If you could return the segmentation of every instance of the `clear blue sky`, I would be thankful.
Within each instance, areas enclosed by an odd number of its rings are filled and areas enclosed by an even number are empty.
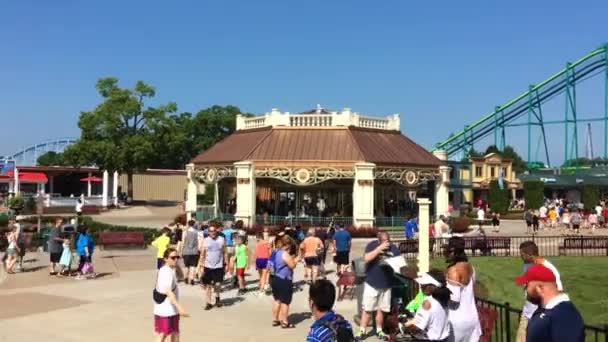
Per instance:
[[[126,87],[141,79],[157,86],[157,102],[177,101],[180,111],[195,111],[214,104],[233,104],[248,112],[262,113],[274,107],[293,112],[312,108],[318,103],[335,111],[347,106],[358,112],[379,115],[402,113],[402,131],[427,148],[525,90],[529,84],[540,81],[562,68],[566,62],[577,58],[608,41],[608,1],[586,1],[584,6],[571,1],[447,1],[443,2],[323,0],[313,1],[54,1],[5,1],[0,7],[0,125],[2,132],[0,156],[34,143],[63,136],[78,136],[77,119],[80,111],[92,109],[99,100],[94,88],[96,78],[116,75]],[[581,99],[589,100],[591,111],[602,110],[601,90]],[[523,149],[523,131],[508,132],[507,142]],[[563,153],[562,141],[556,139],[551,155],[559,159]],[[555,117],[563,117],[563,102],[559,104]],[[593,134],[600,136],[600,127]]]

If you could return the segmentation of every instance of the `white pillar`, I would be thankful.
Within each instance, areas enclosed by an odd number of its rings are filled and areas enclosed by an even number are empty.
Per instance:
[[[113,174],[112,192],[113,198],[113,202],[114,206],[118,207],[118,189],[119,175],[117,171],[116,170]]]
[[[91,172],[89,172],[88,175],[89,180],[87,182],[87,197],[91,197],[92,195],[92,185],[90,179],[92,176]]]
[[[219,186],[217,180],[214,185],[214,217],[218,217],[219,213]]]
[[[104,170],[103,173],[102,193],[102,207],[106,208],[108,205],[108,191],[109,175],[107,170]]]
[[[185,210],[186,212],[186,217],[188,221],[192,219],[192,212],[196,213],[197,209],[197,202],[198,188],[196,180],[194,176],[194,164],[188,164],[186,168],[187,168],[187,190]]]
[[[240,162],[234,163],[237,181],[237,191],[235,220],[242,220],[245,226],[252,226],[255,222],[256,196],[256,187],[254,173],[254,166],[252,162],[246,161],[244,162]]]
[[[439,169],[440,176],[435,182],[435,213],[437,217],[440,215],[448,215],[449,201],[449,193],[450,171],[451,168],[444,164],[445,165],[440,166]],[[447,151],[442,150],[438,150],[433,152],[436,157],[447,164]]]
[[[14,179],[13,190],[15,194],[15,196],[18,196],[20,193],[20,187],[19,176],[19,172],[18,168],[15,167],[14,170]]]
[[[353,189],[353,222],[356,227],[374,226],[374,174],[375,164],[371,163],[355,163],[355,177]]]
[[[432,202],[426,198],[420,198],[417,200],[419,207],[418,219],[419,229],[419,246],[418,265],[419,273],[424,273],[429,271],[430,264],[429,239],[429,206]]]

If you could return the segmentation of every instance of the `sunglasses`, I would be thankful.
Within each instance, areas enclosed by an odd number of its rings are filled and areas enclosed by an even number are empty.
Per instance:
[[[181,257],[176,255],[174,256],[169,256],[169,259],[175,260],[179,260]]]

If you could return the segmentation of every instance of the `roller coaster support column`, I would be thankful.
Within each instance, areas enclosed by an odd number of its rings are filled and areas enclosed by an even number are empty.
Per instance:
[[[449,201],[449,189],[448,189],[450,178],[450,169],[447,165],[443,165],[439,167],[440,177],[435,182],[435,215],[439,216],[440,215],[448,215]],[[445,163],[447,163],[447,152],[444,150],[437,150],[432,152],[436,157]]]
[[[578,144],[577,121],[576,99],[575,76],[571,63],[567,63],[566,68],[566,88],[565,93],[566,97],[565,118],[565,161],[572,159],[578,159]],[[569,155],[568,137],[569,131],[568,133],[569,122],[573,122],[573,126],[574,128],[572,146],[573,151]]]
[[[605,110],[604,117],[604,159],[608,159],[608,43],[603,47],[605,48],[604,55],[606,65],[605,72],[605,85],[604,112]]]

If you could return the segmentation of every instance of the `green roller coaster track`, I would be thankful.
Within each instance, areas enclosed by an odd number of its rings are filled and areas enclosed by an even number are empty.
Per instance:
[[[578,159],[578,123],[604,121],[603,152],[603,157],[608,160],[608,43],[572,63],[567,63],[565,68],[538,84],[530,86],[528,90],[502,106],[497,106],[494,111],[470,125],[466,125],[462,131],[452,135],[446,140],[435,145],[434,150],[446,150],[449,156],[470,150],[475,143],[493,134],[495,145],[502,150],[505,145],[505,129],[508,127],[527,126],[527,135],[528,139],[527,154],[528,162],[532,162],[532,127],[537,126],[540,130],[547,164],[551,166],[545,131],[545,126],[555,124],[563,124],[565,129],[564,160]],[[604,75],[604,116],[581,119],[577,113],[576,90],[577,84],[600,73]],[[559,94],[564,94],[565,100],[564,120],[545,121],[543,116],[542,105]],[[526,123],[517,123],[516,120],[527,116]]]

